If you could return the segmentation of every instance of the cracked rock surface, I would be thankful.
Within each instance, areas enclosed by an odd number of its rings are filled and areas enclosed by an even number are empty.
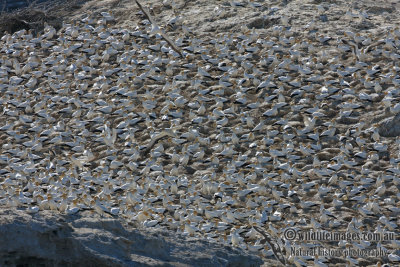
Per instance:
[[[260,266],[262,262],[260,258],[247,254],[239,249],[229,247],[197,238],[189,238],[166,230],[136,229],[116,219],[95,217],[87,214],[83,214],[70,216],[54,214],[50,212],[40,212],[32,216],[21,210],[9,210],[1,209],[0,214],[0,234],[2,241],[0,245],[0,266],[7,266],[58,266],[207,266]]]

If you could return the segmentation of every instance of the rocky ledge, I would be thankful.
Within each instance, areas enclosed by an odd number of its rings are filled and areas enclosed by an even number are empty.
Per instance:
[[[20,210],[10,210],[0,209],[0,266],[47,266],[258,266],[262,265],[262,260],[241,250],[212,242],[203,239],[187,237],[170,231],[154,229],[137,229],[117,219],[77,215],[68,216],[55,214],[48,212],[42,212],[32,215]]]

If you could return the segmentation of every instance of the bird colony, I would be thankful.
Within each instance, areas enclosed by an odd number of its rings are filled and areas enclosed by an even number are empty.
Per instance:
[[[256,30],[242,27],[241,31],[224,33],[200,39],[186,28],[174,39],[179,52],[172,49],[160,35],[160,29],[144,19],[135,29],[119,28],[112,23],[112,14],[104,13],[99,21],[89,17],[64,26],[58,31],[48,25],[39,36],[24,30],[2,36],[0,43],[0,125],[0,206],[17,207],[33,214],[42,210],[52,210],[65,214],[73,214],[88,210],[103,216],[118,216],[143,227],[163,227],[191,236],[199,236],[255,252],[265,257],[273,257],[273,252],[256,228],[260,229],[280,246],[288,263],[323,266],[334,258],[289,255],[290,247],[309,248],[310,244],[283,240],[283,230],[291,226],[300,230],[326,230],[358,232],[397,232],[400,207],[399,139],[381,137],[375,119],[365,115],[393,116],[400,111],[399,29],[389,29],[382,37],[349,32],[335,38],[314,33],[297,33],[279,23],[271,28],[271,34],[262,36]],[[390,252],[400,248],[399,241],[373,242],[350,240],[332,244],[333,248],[383,248]],[[347,256],[335,262],[356,265],[361,258]],[[394,252],[387,259],[395,261],[400,259]]]

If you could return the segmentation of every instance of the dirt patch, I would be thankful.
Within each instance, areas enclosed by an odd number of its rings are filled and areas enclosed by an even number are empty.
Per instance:
[[[69,16],[72,12],[82,8],[83,4],[89,0],[70,0],[68,1],[35,4],[34,2],[27,7],[8,12],[4,12],[0,13],[0,37],[4,35],[5,32],[9,33],[13,33],[20,30],[30,30],[34,35],[38,34],[43,30],[46,23],[54,27],[58,30],[62,27],[63,18]]]

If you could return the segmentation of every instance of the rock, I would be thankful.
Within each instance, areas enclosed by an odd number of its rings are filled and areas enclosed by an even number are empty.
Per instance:
[[[152,266],[259,266],[263,263],[260,258],[250,255],[239,249],[196,238],[189,238],[171,231],[149,228],[139,230],[117,219],[95,217],[88,212],[82,212],[78,215],[70,216],[55,214],[45,210],[31,216],[22,210],[0,209],[0,234],[1,238],[0,249],[0,266]]]
[[[250,29],[254,28],[257,29],[263,29],[271,27],[276,24],[280,21],[280,16],[271,16],[267,17],[261,16],[260,16],[250,19],[246,26]]]
[[[320,15],[320,17],[319,17],[322,22],[327,22],[328,20],[328,19],[327,15],[323,14],[324,15]]]
[[[399,112],[396,116],[385,119],[380,125],[378,129],[379,134],[383,137],[395,137],[400,135],[400,114]]]
[[[336,121],[341,124],[349,125],[358,123],[360,121],[359,118],[353,117],[347,117],[341,116],[337,118]]]

